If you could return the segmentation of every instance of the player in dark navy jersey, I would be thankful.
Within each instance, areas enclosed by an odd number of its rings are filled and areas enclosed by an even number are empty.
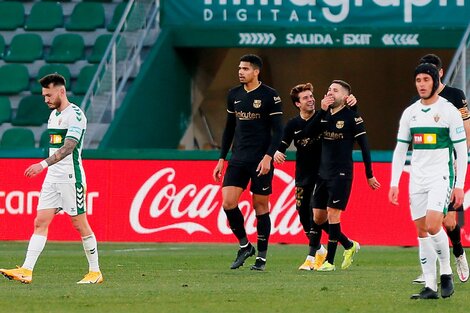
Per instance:
[[[467,104],[467,100],[463,91],[457,88],[451,87],[442,83],[443,71],[441,58],[434,54],[427,54],[421,58],[419,64],[428,63],[435,65],[439,72],[439,86],[437,90],[438,94],[450,102],[460,111],[463,121],[466,135],[467,147],[470,147],[470,116]],[[457,212],[463,212],[463,205],[455,208],[451,202],[444,220],[444,224],[448,236],[452,243],[452,249],[455,259],[456,267],[459,278],[462,282],[466,282],[469,277],[469,269],[466,255],[461,242],[461,228],[457,221]],[[415,283],[424,283],[424,278],[422,274],[413,281]],[[419,234],[423,234],[427,231],[424,229],[418,230]],[[419,96],[413,98],[412,103],[416,102],[419,98]]]
[[[322,265],[326,257],[326,249],[318,243],[314,242],[312,234],[317,231],[321,232],[317,225],[313,225],[313,218],[311,202],[311,197],[318,175],[318,169],[320,164],[321,150],[321,134],[311,136],[303,131],[308,122],[318,114],[315,108],[315,99],[313,95],[313,87],[311,83],[295,85],[291,90],[290,94],[293,105],[299,109],[299,115],[289,120],[284,129],[283,138],[280,146],[275,154],[274,159],[276,163],[282,164],[286,160],[285,152],[293,141],[296,149],[295,186],[296,206],[301,224],[309,241],[309,252],[305,261],[299,268],[299,270],[313,270]],[[357,101],[354,95],[350,95],[347,101],[348,105],[354,106]],[[328,227],[324,229],[328,232]]]
[[[327,221],[329,232],[327,259],[317,271],[331,271],[335,270],[334,260],[338,241],[345,247],[342,269],[348,268],[351,264],[354,256],[359,250],[359,244],[355,241],[351,241],[346,237],[342,238],[340,223],[341,212],[345,210],[351,190],[353,175],[353,165],[352,154],[354,143],[357,142],[361,148],[368,184],[374,190],[379,188],[380,184],[373,175],[372,170],[370,153],[367,141],[363,120],[357,113],[347,107],[346,100],[351,91],[350,85],[342,80],[333,80],[321,104],[322,110],[319,115],[320,119],[319,123],[322,136],[322,152],[318,178],[313,195],[313,205],[315,209],[314,220],[316,224],[321,225]]]
[[[221,180],[224,165],[224,161],[232,144],[232,154],[223,181],[222,195],[223,201],[222,205],[227,217],[231,229],[239,241],[240,247],[235,260],[231,266],[232,270],[241,267],[247,258],[255,254],[255,249],[248,240],[244,225],[244,218],[238,206],[240,195],[251,181],[252,202],[257,218],[257,229],[258,237],[257,241],[258,253],[255,263],[250,269],[255,270],[265,270],[268,243],[271,227],[271,223],[269,215],[269,196],[272,192],[273,164],[273,156],[281,141],[282,133],[282,105],[281,100],[276,90],[260,82],[258,78],[262,67],[262,61],[260,57],[252,54],[241,56],[238,72],[241,85],[230,90],[227,99],[227,120],[222,139],[220,158],[213,172],[213,177],[217,183]]]

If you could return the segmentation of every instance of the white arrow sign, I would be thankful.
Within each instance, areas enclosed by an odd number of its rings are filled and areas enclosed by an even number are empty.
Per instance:
[[[276,36],[272,33],[239,33],[240,38],[239,43],[241,45],[273,45],[276,40]]]
[[[406,46],[416,46],[420,45],[418,40],[419,34],[384,34],[382,37],[382,41],[385,45]]]

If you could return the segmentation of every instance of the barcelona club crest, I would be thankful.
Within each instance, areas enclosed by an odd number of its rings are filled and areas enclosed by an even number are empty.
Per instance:
[[[336,124],[336,128],[338,129],[342,129],[344,126],[344,121],[337,121]]]
[[[261,106],[261,100],[254,100],[253,105],[254,108],[260,108]]]
[[[434,116],[434,120],[436,123],[440,120],[440,116],[437,114],[435,115]]]

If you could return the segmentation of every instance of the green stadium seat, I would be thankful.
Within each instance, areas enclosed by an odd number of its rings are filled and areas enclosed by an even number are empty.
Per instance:
[[[113,32],[116,30],[117,26],[118,26],[123,14],[128,3],[126,2],[122,2],[118,4],[114,9],[112,18],[110,22],[107,26],[107,30]]]
[[[51,111],[46,104],[43,97],[38,95],[30,95],[24,97],[20,100],[16,114],[11,123],[16,126],[40,126],[48,121],[49,116]]]
[[[14,30],[23,27],[25,18],[25,12],[23,4],[19,2],[15,1],[0,1],[0,30]]]
[[[31,92],[34,94],[41,94],[42,92],[42,86],[39,84],[38,80],[43,77],[49,74],[56,73],[61,74],[65,78],[67,86],[65,87],[70,88],[71,76],[70,70],[69,69],[66,65],[62,64],[45,64],[39,69],[38,74],[31,88]]]
[[[26,66],[22,64],[7,64],[0,67],[0,94],[9,95],[16,94],[26,90],[29,88],[29,74],[28,70]]]
[[[32,130],[27,128],[9,128],[4,132],[0,141],[0,149],[12,149],[31,148],[35,148],[35,141],[34,134]]]
[[[63,26],[64,22],[63,10],[61,4],[58,2],[47,2],[40,1],[34,2],[24,27],[25,31],[50,31]]]
[[[29,33],[25,33],[21,34],[18,34],[13,37],[9,47],[6,52],[4,58],[5,61],[8,62],[31,63],[38,59],[41,59],[43,55],[43,42],[41,36],[37,34]]]
[[[93,47],[92,52],[88,58],[88,63],[99,63],[102,59],[113,35],[109,34],[103,34],[98,37],[95,42]],[[117,61],[122,60],[125,58],[127,50],[125,38],[120,35],[117,39],[116,55]]]
[[[43,148],[45,149],[49,148],[50,138],[49,133],[50,132],[46,129],[41,135],[39,143],[39,148]]]
[[[105,24],[105,12],[103,4],[95,2],[78,2],[75,6],[70,17],[70,21],[65,25],[66,30],[71,31],[94,31],[98,28],[104,28]]]
[[[5,45],[5,41],[3,36],[1,34],[0,36],[0,58],[3,58],[4,57]]]
[[[97,2],[108,3],[113,2],[113,0],[82,0],[80,1],[87,2]]]
[[[84,95],[87,91],[96,72],[98,67],[97,65],[87,65],[82,68],[72,89],[73,93],[76,95]]]
[[[0,124],[4,123],[8,123],[11,122],[12,112],[11,104],[10,101],[9,97],[3,96],[1,96],[0,99]]]
[[[84,40],[80,35],[76,34],[71,34],[67,33],[65,34],[60,34],[54,37],[49,55],[46,56],[46,62],[51,63],[73,63],[84,58],[84,51],[85,47]]]
[[[80,95],[81,96],[75,95],[72,95],[68,96],[69,103],[70,102],[80,107],[82,103],[84,97]]]

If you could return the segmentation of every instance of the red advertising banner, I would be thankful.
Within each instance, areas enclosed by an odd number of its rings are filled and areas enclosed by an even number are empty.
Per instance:
[[[222,209],[221,185],[213,182],[211,174],[217,161],[133,160],[84,160],[87,177],[87,204],[89,221],[99,241],[160,242],[236,242]],[[391,163],[374,163],[374,173],[383,186],[379,191],[372,191],[367,184],[362,163],[355,163],[355,174],[352,193],[348,206],[342,217],[342,229],[349,237],[366,245],[390,245],[413,246],[417,244],[416,234],[409,214],[407,189],[408,174],[404,174],[401,181],[400,206],[393,206],[388,203],[387,197]],[[29,179],[23,176],[24,170],[37,159],[0,159],[0,240],[28,240],[32,233],[37,202],[44,175]],[[272,195],[270,199],[272,227],[270,242],[277,243],[307,243],[296,212],[294,194],[294,162],[287,162],[280,166],[276,166]],[[50,226],[48,239],[53,240],[78,240],[79,236],[65,214],[59,214]],[[251,205],[251,195],[245,190],[239,206],[245,217],[247,233],[251,241],[256,241],[256,217]],[[470,245],[470,227],[463,225],[463,245]]]

